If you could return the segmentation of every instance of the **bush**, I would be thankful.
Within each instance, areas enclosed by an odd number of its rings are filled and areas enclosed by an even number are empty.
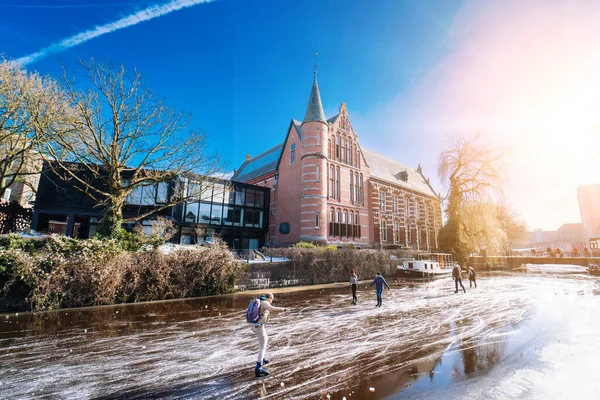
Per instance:
[[[337,249],[334,245],[329,247],[299,248],[295,247],[286,249],[265,249],[264,252],[275,257],[285,257],[290,259],[295,273],[294,278],[299,280],[301,284],[316,284],[346,281],[352,268],[356,270],[360,279],[368,279],[375,276],[375,272],[381,272],[385,275],[393,276],[397,265],[391,261],[389,252],[374,250]]]
[[[58,308],[103,305],[119,303],[192,297],[233,292],[236,277],[243,265],[239,263],[225,246],[172,252],[167,254],[157,251],[124,251],[122,247],[139,248],[134,240],[96,240],[78,240],[55,235],[43,238],[25,239],[18,237],[0,238],[0,284],[4,295],[25,301],[32,310],[46,310]]]

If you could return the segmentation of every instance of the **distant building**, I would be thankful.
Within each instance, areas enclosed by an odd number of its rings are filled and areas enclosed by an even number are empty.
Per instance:
[[[578,198],[581,217],[583,224],[586,243],[588,243],[591,238],[600,238],[600,184],[594,184],[592,185],[582,186],[578,187]]]
[[[361,147],[358,135],[351,125],[346,105],[342,102],[338,114],[328,119],[324,116],[316,73],[303,122],[292,119],[288,126],[283,142],[255,157],[248,157],[234,174],[232,180],[271,188],[268,242],[274,246],[284,246],[303,241],[319,242],[323,244],[386,247],[391,246],[407,246],[417,249],[433,250],[437,248],[437,236],[442,224],[440,199],[420,167],[414,169]]]

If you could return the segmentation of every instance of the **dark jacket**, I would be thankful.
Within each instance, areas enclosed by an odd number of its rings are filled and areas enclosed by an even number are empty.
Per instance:
[[[372,283],[371,282],[370,286],[376,285],[376,289],[378,290],[383,289],[384,284],[388,289],[389,290],[391,290],[390,286],[388,284],[383,277],[376,277]]]
[[[462,279],[462,272],[460,268],[461,267],[457,265],[455,266],[454,267],[452,273],[453,278],[456,279]]]

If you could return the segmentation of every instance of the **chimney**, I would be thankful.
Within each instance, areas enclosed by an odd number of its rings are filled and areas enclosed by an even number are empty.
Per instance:
[[[246,162],[250,160],[252,157],[250,155],[246,154],[245,159]]]

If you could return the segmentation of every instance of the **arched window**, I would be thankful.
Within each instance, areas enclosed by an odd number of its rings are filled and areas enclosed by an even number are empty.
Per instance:
[[[335,215],[335,211],[334,208],[331,208],[330,211],[330,221],[328,222],[334,222]]]
[[[346,153],[346,162],[349,164],[351,164],[351,155],[352,151],[351,150],[351,146],[352,146],[349,138],[347,142]]]
[[[360,202],[359,195],[359,176],[357,172],[355,172],[354,177],[355,177],[354,182],[354,196],[355,200],[357,203]]]
[[[341,159],[344,163],[345,162],[346,156],[346,140],[347,139],[343,138],[341,140]]]
[[[290,149],[290,164],[294,164],[295,163],[296,155],[296,144],[295,142],[291,144]]]
[[[363,174],[360,174],[360,202],[363,203],[364,203],[364,195],[363,178]]]
[[[353,180],[354,175],[353,171],[351,171],[349,172],[350,178],[350,201],[353,202],[354,202],[353,188],[353,184],[354,178]]]
[[[340,138],[339,136],[335,136],[335,146],[336,159],[339,160],[340,156]]]
[[[335,176],[334,167],[332,163],[329,168],[329,197],[331,198],[335,198],[335,193],[334,180]]]
[[[341,200],[340,180],[340,167],[336,167],[336,198],[339,200]]]
[[[347,224],[348,220],[348,212],[345,210],[344,209],[342,223]]]
[[[387,241],[387,228],[386,221],[382,219],[381,221],[380,219],[380,240],[383,241]]]
[[[351,211],[350,210],[348,224],[350,225],[354,225],[354,213]]]
[[[337,209],[337,215],[336,222],[339,223],[341,222],[341,210],[339,209]]]

